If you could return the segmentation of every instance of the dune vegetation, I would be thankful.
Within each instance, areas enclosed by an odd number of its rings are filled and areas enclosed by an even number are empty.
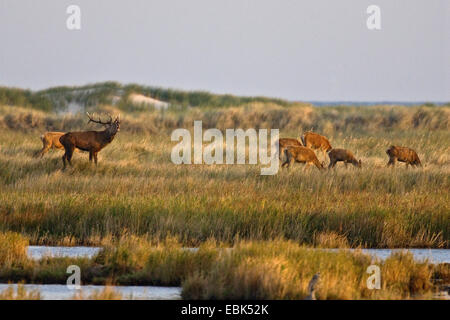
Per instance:
[[[183,297],[195,299],[232,299],[237,298],[286,299],[302,299],[312,275],[320,270],[323,282],[316,295],[321,299],[406,298],[432,293],[436,270],[426,263],[415,263],[409,255],[394,256],[382,263],[383,267],[409,271],[392,275],[393,280],[379,293],[365,290],[365,270],[370,258],[359,253],[314,251],[310,248],[450,248],[450,109],[449,105],[393,106],[333,106],[315,107],[308,103],[295,103],[269,98],[246,98],[197,92],[191,93],[112,84],[82,88],[56,88],[36,93],[15,89],[0,89],[0,278],[2,282],[65,283],[67,264],[83,265],[83,283],[106,284],[143,284],[183,286]],[[296,137],[310,129],[328,137],[333,147],[349,149],[362,161],[362,170],[339,163],[333,170],[303,169],[303,165],[295,164],[273,176],[260,176],[260,165],[174,165],[169,157],[175,143],[170,140],[171,131],[178,128],[192,129],[194,120],[202,120],[203,128],[280,129],[280,137]],[[88,154],[80,152],[74,154],[72,167],[62,171],[62,150],[52,150],[40,158],[35,155],[43,147],[39,136],[47,131],[102,130],[101,126],[88,123],[84,113],[64,113],[66,105],[75,101],[89,112],[121,114],[121,130],[112,143],[99,153],[98,167],[88,161]],[[25,254],[27,244],[66,245],[97,245],[105,248],[95,259],[45,259],[38,262],[29,260]],[[391,145],[407,146],[416,150],[423,164],[423,168],[407,169],[399,162],[394,169],[385,167],[388,160],[385,150]],[[157,110],[150,107],[130,105],[126,97],[135,91],[171,103],[167,109]],[[200,247],[198,251],[181,250],[182,247]],[[121,298],[106,291],[105,298]],[[329,160],[318,154],[319,159],[327,165]],[[227,246],[234,248],[231,254],[225,254]],[[111,95],[119,95],[114,104]]]
[[[49,130],[101,130],[101,126],[87,125],[87,116],[49,113],[25,108],[2,106],[0,120],[0,231],[17,231],[27,236],[32,244],[99,244],[104,237],[117,237],[125,231],[133,235],[164,239],[168,236],[175,236],[186,246],[197,246],[209,238],[232,245],[236,239],[258,240],[287,239],[314,246],[326,245],[333,246],[333,237],[351,247],[361,246],[374,248],[417,247],[449,248],[450,243],[449,202],[450,178],[450,132],[449,127],[450,107],[333,107],[257,105],[213,110],[193,107],[184,112],[173,110],[131,113],[122,113],[121,130],[114,141],[99,153],[99,166],[89,163],[87,153],[74,153],[74,167],[62,172],[61,150],[52,150],[41,159],[34,156],[43,146],[38,136]],[[203,128],[280,128],[280,137],[294,137],[311,128],[326,135],[334,146],[349,149],[362,161],[362,169],[348,168],[339,163],[335,169],[320,172],[314,168],[305,170],[298,164],[273,176],[260,176],[260,165],[174,165],[170,159],[171,148],[177,143],[170,141],[170,132],[179,127],[192,128],[194,120],[203,120]],[[407,169],[399,162],[395,168],[385,168],[388,158],[384,151],[392,144],[408,146],[416,150],[424,165],[422,169]],[[97,111],[118,114],[119,110],[111,106],[101,106]],[[319,154],[319,161],[329,162]]]

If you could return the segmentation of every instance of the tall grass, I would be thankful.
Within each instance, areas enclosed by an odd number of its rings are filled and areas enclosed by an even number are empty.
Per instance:
[[[290,242],[280,241],[270,242],[243,242],[236,245],[233,250],[220,255],[209,270],[203,270],[187,278],[183,283],[182,298],[187,299],[303,299],[308,295],[308,284],[313,275],[320,272],[320,276],[316,295],[318,299],[397,299],[412,298],[429,293],[432,287],[431,277],[433,269],[426,263],[419,263],[414,261],[411,254],[401,253],[393,255],[384,262],[371,260],[371,258],[359,252],[351,253],[347,251],[333,252],[321,250],[312,250]],[[382,288],[378,290],[369,290],[366,283],[368,276],[366,272],[367,267],[374,263],[380,266],[382,278]]]
[[[17,233],[9,232],[4,233],[0,233],[0,269],[14,267],[18,265],[22,265],[28,261],[27,253],[28,239]]]
[[[14,286],[8,286],[8,288],[0,292],[0,300],[39,300],[42,298],[40,292],[37,290],[28,290],[22,285],[24,284],[19,283],[16,289],[17,290],[14,290]]]
[[[449,107],[408,108],[372,107],[365,109],[349,107],[334,108],[282,107],[268,104],[214,111],[193,108],[185,112],[153,112],[145,114],[124,114],[121,131],[110,145],[100,152],[98,168],[88,163],[86,153],[74,154],[74,167],[62,172],[61,151],[52,151],[41,159],[34,158],[35,151],[42,147],[38,136],[45,130],[78,130],[87,128],[84,116],[59,116],[49,113],[4,107],[0,122],[0,231],[14,231],[27,235],[34,244],[100,244],[103,238],[119,237],[126,231],[133,235],[164,239],[174,235],[186,246],[198,246],[209,238],[232,245],[237,239],[266,240],[282,238],[312,245],[338,247],[449,247],[450,231],[449,215],[450,161]],[[171,163],[170,152],[175,143],[170,141],[170,130],[179,127],[191,128],[195,118],[203,120],[205,128],[213,126],[220,128],[281,127],[281,136],[296,136],[305,128],[313,127],[328,136],[333,146],[351,149],[363,163],[363,170],[339,168],[322,173],[312,170],[302,171],[300,164],[273,176],[260,176],[260,165],[192,165],[178,166]],[[401,164],[394,169],[386,169],[387,157],[384,150],[392,144],[405,145],[416,149],[425,167],[419,170],[406,170]],[[103,105],[102,110],[118,111],[112,107]]]
[[[316,295],[318,299],[382,299],[431,298],[441,282],[447,283],[450,268],[448,264],[432,265],[427,262],[416,262],[410,253],[394,253],[386,261],[380,261],[358,251],[331,251],[324,249],[315,249],[284,240],[262,241],[236,241],[232,248],[226,248],[225,244],[209,240],[196,250],[182,248],[180,241],[174,238],[168,238],[162,241],[156,238],[152,240],[124,234],[118,239],[103,240],[104,249],[92,259],[82,258],[46,258],[39,260],[19,260],[13,265],[3,265],[0,269],[0,281],[26,283],[58,283],[65,284],[67,280],[66,267],[74,264],[80,266],[82,284],[100,284],[109,286],[105,290],[89,297],[82,294],[76,295],[74,299],[118,299],[123,298],[110,289],[110,285],[149,285],[182,286],[182,297],[186,299],[304,299],[308,294],[307,285],[313,275],[320,272],[320,277]],[[366,272],[368,265],[377,264],[381,270],[381,290],[369,290],[366,283],[368,276]],[[19,287],[16,295],[11,287],[1,294],[0,298],[26,298],[27,294]],[[8,251],[15,252],[10,244]],[[7,242],[16,243],[10,237]],[[37,297],[31,292],[29,298]]]

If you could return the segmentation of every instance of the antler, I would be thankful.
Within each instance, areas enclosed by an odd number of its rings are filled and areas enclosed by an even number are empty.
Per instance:
[[[88,124],[91,122],[92,122],[105,125],[111,125],[112,123],[112,119],[111,115],[108,115],[110,119],[108,122],[102,122],[99,116],[98,120],[94,120],[91,115],[87,112],[86,113],[89,119]]]

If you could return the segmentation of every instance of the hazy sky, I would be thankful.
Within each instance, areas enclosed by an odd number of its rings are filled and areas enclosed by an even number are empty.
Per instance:
[[[183,89],[198,89],[221,93],[274,96],[295,100],[342,100],[363,101],[386,100],[409,101],[450,101],[450,0],[307,0],[132,0],[122,1],[100,0],[0,0],[0,85],[37,89],[62,85],[78,85],[106,80]],[[81,9],[81,30],[71,31],[66,28],[66,7],[76,3]],[[373,3],[381,8],[381,30],[368,30],[366,9]]]

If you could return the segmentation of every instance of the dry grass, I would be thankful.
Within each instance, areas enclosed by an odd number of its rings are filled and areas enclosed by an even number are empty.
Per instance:
[[[197,246],[210,238],[231,244],[237,239],[264,240],[283,238],[314,245],[337,247],[449,247],[450,134],[448,128],[449,108],[384,107],[356,108],[315,108],[302,106],[285,108],[262,104],[244,107],[213,110],[194,108],[185,112],[124,114],[121,131],[112,144],[100,152],[98,168],[88,163],[85,153],[74,154],[74,167],[62,172],[61,151],[53,151],[39,160],[32,156],[42,146],[38,137],[46,128],[62,130],[87,128],[83,116],[60,116],[21,109],[16,113],[5,106],[0,138],[0,230],[20,232],[27,235],[33,244],[101,244],[104,238],[119,238],[123,232],[152,239],[176,236],[184,246]],[[312,126],[329,137],[333,146],[350,149],[363,163],[363,170],[347,169],[338,164],[336,169],[321,173],[314,170],[302,171],[301,164],[280,172],[275,176],[260,176],[260,166],[191,165],[177,166],[170,162],[171,147],[170,132],[177,127],[192,127],[193,119],[203,119],[204,128],[214,126],[221,128],[282,128],[281,136],[296,136],[304,129]],[[390,144],[406,145],[416,149],[424,164],[424,169],[406,170],[401,164],[394,169],[386,169],[387,158],[385,151]],[[114,111],[112,107],[101,108]]]
[[[403,253],[394,255],[384,262],[378,261],[372,261],[370,257],[359,252],[351,253],[347,251],[333,252],[302,247],[291,242],[279,241],[270,242],[243,242],[236,245],[232,251],[227,251],[221,254],[209,270],[201,270],[186,279],[183,283],[182,298],[187,299],[303,299],[308,295],[307,286],[313,275],[320,272],[320,277],[316,295],[318,299],[391,299],[430,298],[432,291],[432,276],[433,268],[425,262],[419,263],[414,261],[411,254]],[[374,263],[380,266],[382,287],[380,290],[368,290],[366,283],[368,276],[366,272],[367,267]]]
[[[28,239],[17,233],[11,232],[4,233],[0,233],[0,269],[13,267],[19,265],[28,264],[27,248],[28,244]]]
[[[0,293],[0,300],[39,300],[41,299],[41,295],[39,291],[37,290],[28,290],[22,285],[24,284],[19,283],[16,290],[13,289],[15,288],[11,285],[6,289],[1,292]]]
[[[1,269],[1,281],[26,283],[66,283],[67,277],[66,269],[70,265],[78,265],[82,271],[82,284],[99,284],[108,286],[103,291],[87,296],[82,292],[73,297],[77,299],[107,299],[112,300],[124,298],[110,287],[114,285],[150,285],[183,286],[182,297],[186,299],[304,299],[307,295],[307,285],[314,274],[320,271],[320,280],[316,296],[321,299],[429,299],[439,286],[448,283],[449,264],[435,265],[414,261],[410,253],[396,253],[384,261],[375,260],[360,251],[332,251],[302,246],[291,241],[278,240],[266,241],[237,241],[232,248],[226,248],[223,243],[207,241],[197,250],[187,250],[182,248],[180,242],[173,238],[169,238],[162,242],[157,239],[151,241],[131,235],[123,235],[119,239],[104,243],[105,249],[92,259],[47,258],[37,261],[28,261]],[[381,270],[381,290],[369,290],[366,285],[368,276],[366,272],[368,265],[377,264]],[[9,288],[1,294],[0,298],[11,299],[39,298],[38,292],[28,292],[19,286],[16,294],[13,289]]]
[[[109,286],[105,286],[104,290],[99,291],[95,291],[95,292],[88,295],[84,294],[82,291],[78,293],[73,296],[72,300],[122,300],[124,297],[119,292],[115,291],[113,287]]]

